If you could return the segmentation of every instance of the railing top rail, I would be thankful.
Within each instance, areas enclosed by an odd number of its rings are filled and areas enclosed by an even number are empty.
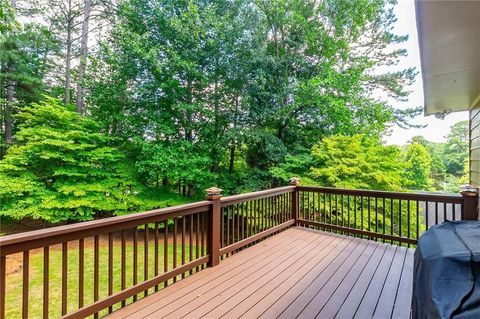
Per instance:
[[[227,196],[221,198],[221,206],[223,207],[237,203],[243,202],[245,201],[259,199],[263,198],[293,192],[297,186],[284,186],[286,187],[281,187],[260,191],[242,194]]]
[[[383,198],[387,198],[411,200],[423,201],[440,202],[456,203],[460,204],[463,203],[463,196],[459,194],[429,193],[415,193],[397,192],[387,191],[365,190],[359,190],[336,188],[327,187],[307,186],[298,186],[298,191],[307,191],[320,192],[332,194],[346,195],[365,196]]]
[[[186,204],[125,215],[78,223],[70,225],[58,226],[50,228],[9,235],[0,237],[0,249],[14,244],[35,241],[42,242],[42,239],[54,238],[58,238],[60,243],[65,239],[73,240],[107,232],[114,231],[145,224],[149,222],[161,221],[175,216],[192,214],[198,212],[207,210],[211,204],[211,201],[200,201]],[[54,244],[55,240],[51,239],[47,244]],[[5,255],[4,251],[0,251],[0,255]],[[41,247],[41,242],[36,246]]]

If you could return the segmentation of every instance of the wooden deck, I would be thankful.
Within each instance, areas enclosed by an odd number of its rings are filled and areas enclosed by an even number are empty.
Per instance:
[[[143,299],[111,314],[109,318],[261,318],[409,318],[411,295],[413,259],[414,250],[346,236],[341,236],[299,227],[294,227],[287,230],[222,261],[219,266],[206,269]]]

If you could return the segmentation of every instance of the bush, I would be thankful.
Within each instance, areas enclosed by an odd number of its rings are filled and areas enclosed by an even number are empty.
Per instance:
[[[26,217],[43,219],[50,222],[91,220],[98,212],[103,215],[123,214],[134,211],[168,205],[165,201],[146,200],[142,193],[149,191],[137,183],[133,173],[134,165],[116,148],[114,139],[100,132],[97,123],[87,117],[80,116],[54,98],[46,98],[43,102],[26,107],[19,113],[18,118],[22,123],[16,136],[16,143],[8,149],[6,156],[0,163],[0,216],[8,216],[18,219]]]

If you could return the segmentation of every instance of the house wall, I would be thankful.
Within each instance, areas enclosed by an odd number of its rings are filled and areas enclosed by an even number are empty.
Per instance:
[[[475,187],[480,187],[480,104],[476,104],[478,105],[469,111],[469,115],[470,139],[470,184]]]

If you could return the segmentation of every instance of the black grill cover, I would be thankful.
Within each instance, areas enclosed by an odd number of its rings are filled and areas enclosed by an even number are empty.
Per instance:
[[[448,221],[431,228],[420,237],[414,259],[413,293],[412,300],[412,318],[480,318],[480,221],[460,221],[454,222]]]

